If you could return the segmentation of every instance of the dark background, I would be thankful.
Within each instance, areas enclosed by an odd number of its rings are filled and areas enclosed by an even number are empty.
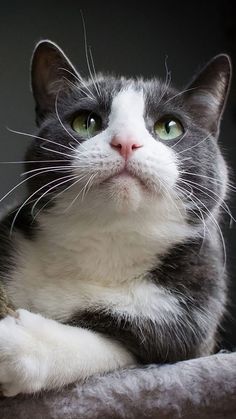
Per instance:
[[[1,2],[0,27],[0,162],[21,160],[30,138],[10,133],[6,127],[29,133],[34,132],[34,106],[29,87],[29,62],[35,43],[41,39],[48,38],[58,43],[65,51],[82,74],[87,74],[82,23],[80,9],[82,9],[86,23],[89,44],[92,48],[96,69],[127,75],[141,75],[148,77],[155,75],[165,77],[165,59],[172,76],[172,82],[182,88],[200,67],[213,56],[221,52],[229,53],[236,69],[236,1],[217,0],[213,1],[163,1],[139,1],[71,1],[45,1]],[[230,227],[227,219],[224,227],[228,250],[228,265],[230,273],[230,294],[229,315],[225,321],[224,346],[231,348],[236,347],[236,281],[234,273],[236,268],[236,225]],[[235,183],[234,169],[236,161],[236,98],[234,94],[236,81],[234,77],[231,93],[222,124],[221,137],[221,148],[232,170],[232,179]],[[19,164],[0,164],[0,198],[19,181],[22,168]],[[236,217],[236,199],[232,195],[229,200],[232,213]],[[9,196],[11,203],[16,197],[16,193]],[[10,201],[6,199],[0,205]]]

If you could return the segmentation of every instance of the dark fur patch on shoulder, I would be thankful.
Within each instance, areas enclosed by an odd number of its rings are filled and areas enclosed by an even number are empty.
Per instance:
[[[152,280],[178,296],[190,297],[198,307],[205,304],[209,297],[212,296],[217,298],[224,293],[226,287],[225,280],[225,274],[223,274],[223,254],[221,246],[216,238],[215,243],[210,242],[206,239],[204,241],[200,238],[173,247],[167,255],[163,256],[161,265],[155,268],[150,271],[150,276]]]
[[[189,313],[186,310],[177,323],[175,319],[168,324],[155,322],[150,319],[133,319],[126,317],[120,313],[116,315],[105,310],[99,309],[93,311],[87,310],[82,312],[78,312],[70,319],[69,324],[86,328],[98,332],[102,333],[122,343],[136,358],[142,364],[176,362],[181,360],[193,358],[199,355],[199,348],[205,337],[205,333],[201,330]]]
[[[7,276],[15,266],[15,245],[14,232],[20,232],[26,239],[30,240],[34,240],[37,234],[39,228],[37,222],[33,222],[29,207],[21,210],[15,221],[13,230],[12,235],[10,233],[11,227],[15,216],[18,209],[18,207],[12,211],[1,220],[0,225],[0,271],[1,279]]]
[[[9,230],[5,224],[1,222],[0,227],[0,279],[1,280],[12,270],[15,265],[14,264],[14,246],[12,241],[10,240],[9,235]]]
[[[219,270],[222,268],[221,253],[218,246],[215,248],[206,241],[203,246],[201,239],[190,243],[186,243],[180,246],[173,247],[167,256],[163,257],[161,266],[149,272],[149,280],[154,282],[158,286],[162,286],[170,295],[175,296],[179,303],[180,310],[176,315],[165,320],[159,318],[158,313],[155,320],[141,316],[132,317],[123,313],[112,311],[103,307],[76,312],[69,321],[69,324],[84,327],[109,336],[123,343],[136,357],[141,363],[155,363],[174,362],[200,356],[204,344],[208,336],[214,337],[215,331],[215,316],[221,317],[218,307],[219,302],[224,299],[225,291],[225,281]],[[212,346],[207,349],[209,354],[213,350]]]
[[[1,223],[4,227],[7,232],[9,239],[11,239],[10,234],[11,227],[13,222],[14,221],[13,231],[18,231],[23,234],[23,236],[27,239],[33,240],[36,236],[38,231],[39,231],[39,226],[37,221],[33,219],[32,215],[31,214],[31,206],[27,206],[21,210],[17,216],[15,222],[13,218],[17,215],[16,214],[19,209],[19,207],[16,208],[12,211],[5,217]]]

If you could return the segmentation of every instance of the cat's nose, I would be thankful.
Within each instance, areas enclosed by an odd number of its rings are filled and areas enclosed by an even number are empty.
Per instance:
[[[112,148],[116,149],[122,157],[126,160],[128,159],[135,150],[143,146],[140,141],[136,141],[131,137],[126,137],[114,136],[110,144]]]

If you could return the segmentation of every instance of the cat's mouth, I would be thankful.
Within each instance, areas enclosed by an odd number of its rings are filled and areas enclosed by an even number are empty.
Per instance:
[[[115,183],[117,179],[117,181],[121,182],[123,181],[127,183],[128,181],[133,182],[135,181],[140,186],[145,189],[149,189],[149,187],[148,183],[144,181],[141,177],[133,173],[125,167],[125,168],[114,174],[113,174],[104,180],[102,183],[106,183],[104,184],[111,182]]]
[[[159,180],[157,176],[150,175],[146,170],[142,171],[140,165],[135,166],[134,163],[130,164],[128,162],[125,164],[114,165],[111,169],[111,167],[100,172],[93,180],[93,185],[98,189],[103,186],[107,187],[112,186],[112,188],[116,189],[116,185],[119,188],[123,186],[129,189],[135,187],[146,193],[153,195],[160,194],[160,184]]]
[[[127,168],[125,168],[116,174],[110,177],[110,179],[123,178],[134,178],[140,180],[136,177],[138,176],[133,175],[130,171],[127,170]]]

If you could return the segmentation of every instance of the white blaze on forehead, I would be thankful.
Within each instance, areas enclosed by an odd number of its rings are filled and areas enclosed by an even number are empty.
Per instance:
[[[118,135],[133,136],[138,138],[145,133],[147,135],[143,114],[144,116],[144,99],[142,90],[137,90],[131,85],[126,89],[121,91],[114,97],[111,108],[111,112],[109,118],[109,129],[112,133],[112,135]]]

